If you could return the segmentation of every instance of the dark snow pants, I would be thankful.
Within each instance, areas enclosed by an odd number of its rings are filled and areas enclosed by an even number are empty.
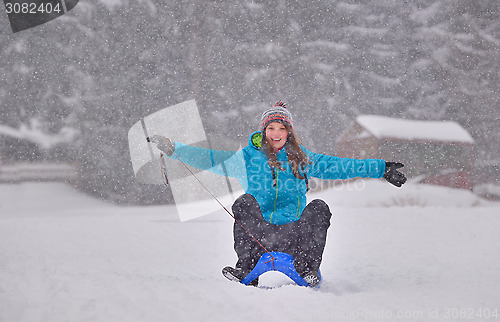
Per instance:
[[[248,274],[256,264],[262,254],[266,252],[250,235],[247,230],[269,251],[284,252],[296,257],[294,264],[298,273],[302,274],[306,272],[319,270],[326,241],[327,231],[330,225],[331,213],[327,204],[323,200],[315,199],[307,205],[298,221],[281,225],[271,224],[264,220],[260,207],[255,198],[249,194],[244,194],[238,198],[232,206],[233,214],[238,222],[234,222],[234,248],[238,257],[236,267],[241,269]],[[238,221],[247,229],[242,228]]]

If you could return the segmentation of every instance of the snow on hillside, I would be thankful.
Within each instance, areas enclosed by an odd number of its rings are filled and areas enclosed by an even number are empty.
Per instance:
[[[226,280],[220,273],[222,267],[234,264],[236,257],[232,248],[232,219],[222,211],[180,224],[173,206],[135,207],[120,207],[89,198],[60,183],[29,183],[0,186],[0,322],[65,321],[263,321],[389,321],[480,321],[497,320],[500,294],[500,264],[499,203],[484,202],[470,192],[412,184],[397,189],[382,181],[367,180],[355,186],[334,187],[308,196],[327,200],[334,214],[321,269],[324,280],[320,288],[312,289],[295,286],[282,274],[273,272],[262,275],[260,288],[249,287]]]

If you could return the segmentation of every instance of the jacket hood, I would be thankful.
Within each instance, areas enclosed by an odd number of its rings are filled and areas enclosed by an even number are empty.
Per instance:
[[[256,149],[260,149],[262,146],[262,133],[261,131],[258,131],[254,132],[250,135],[248,145],[253,148]]]

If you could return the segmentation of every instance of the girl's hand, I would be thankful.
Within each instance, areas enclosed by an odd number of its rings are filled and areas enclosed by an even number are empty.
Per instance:
[[[165,153],[170,157],[173,153],[175,149],[175,145],[171,139],[163,136],[158,135],[154,135],[152,136],[147,138],[147,141],[156,144],[157,148]]]
[[[398,187],[400,187],[405,183],[407,179],[405,175],[397,170],[398,169],[403,167],[405,166],[401,163],[397,162],[386,162],[386,167],[385,172],[383,176],[388,182]]]

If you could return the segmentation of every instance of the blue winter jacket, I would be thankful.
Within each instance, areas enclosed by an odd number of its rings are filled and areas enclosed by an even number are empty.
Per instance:
[[[175,141],[175,153],[183,162],[196,168],[207,170],[216,174],[237,178],[241,184],[245,192],[254,196],[260,206],[264,218],[267,222],[278,225],[290,223],[298,220],[307,203],[306,198],[307,187],[304,179],[299,179],[295,177],[290,166],[287,161],[286,146],[277,153],[277,159],[282,165],[284,171],[275,168],[275,182],[273,179],[272,172],[264,152],[253,137],[260,132],[255,132],[249,137],[249,145],[238,151],[223,151],[189,146]],[[305,170],[308,177],[314,177],[322,179],[347,179],[357,177],[381,178],[385,170],[385,161],[380,159],[366,159],[362,160],[332,156],[314,153],[301,146],[311,162]],[[176,159],[175,155],[170,157]]]

